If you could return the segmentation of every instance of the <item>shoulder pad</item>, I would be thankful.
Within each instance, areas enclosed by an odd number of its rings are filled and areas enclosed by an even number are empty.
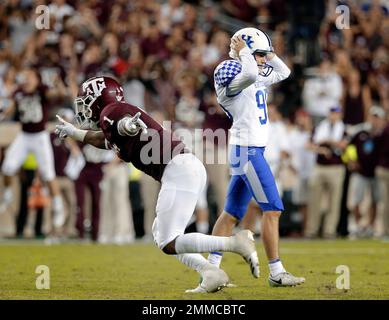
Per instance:
[[[216,67],[214,74],[214,79],[217,85],[225,87],[226,86],[234,79],[236,75],[240,73],[242,69],[242,66],[240,62],[236,60],[226,60],[222,62]]]

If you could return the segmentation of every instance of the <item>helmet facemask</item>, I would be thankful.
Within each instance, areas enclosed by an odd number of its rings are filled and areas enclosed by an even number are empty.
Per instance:
[[[77,124],[79,128],[84,129],[99,130],[99,128],[98,123],[92,120],[93,113],[91,107],[96,100],[98,98],[91,95],[85,95],[87,96],[82,96],[75,98],[74,102],[76,115],[75,117]]]

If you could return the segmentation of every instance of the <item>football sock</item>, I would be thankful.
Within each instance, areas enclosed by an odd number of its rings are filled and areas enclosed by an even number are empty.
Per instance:
[[[9,205],[13,200],[13,196],[12,187],[8,187],[6,188],[5,189],[3,195],[3,199],[1,200],[5,203],[3,204]]]
[[[54,212],[58,213],[62,213],[64,210],[63,206],[62,197],[59,195],[55,195],[57,196],[53,196],[52,201],[53,208]]]
[[[217,266],[219,269],[223,256],[224,255],[220,252],[211,252],[208,256],[208,262],[215,266]]]
[[[286,271],[283,266],[281,260],[278,258],[270,261],[269,260],[269,264],[270,274],[273,275],[273,276]]]
[[[209,225],[208,221],[199,221],[201,222],[196,222],[196,228],[197,232],[205,234],[208,234],[209,229]]]
[[[233,242],[231,241],[231,237],[223,237],[206,235],[199,233],[187,233],[189,234],[184,234],[177,237],[175,243],[175,250],[178,254],[183,253],[198,253],[218,251],[233,251]]]
[[[176,255],[176,258],[184,264],[190,268],[195,270],[200,273],[201,273],[205,266],[209,265],[209,264],[207,260],[200,254],[178,254],[180,255]]]

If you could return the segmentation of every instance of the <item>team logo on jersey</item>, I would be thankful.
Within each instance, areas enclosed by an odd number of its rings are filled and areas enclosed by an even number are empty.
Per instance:
[[[244,35],[242,35],[242,38],[245,42],[247,46],[251,49],[252,49],[252,44],[255,42],[252,40],[252,36]]]
[[[92,80],[84,82],[82,86],[84,92],[85,90],[87,96],[88,95],[100,96],[102,92],[102,90],[106,88],[106,85],[103,77],[99,77],[101,78],[93,78]]]

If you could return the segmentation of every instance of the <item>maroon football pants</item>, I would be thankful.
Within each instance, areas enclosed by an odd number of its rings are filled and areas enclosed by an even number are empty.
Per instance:
[[[93,241],[96,241],[98,237],[98,233],[100,213],[100,195],[101,197],[100,183],[103,177],[102,164],[94,164],[88,163],[81,172],[80,175],[75,184],[76,193],[77,201],[77,211],[76,228],[78,232],[80,238],[84,238],[85,202],[85,192],[87,187],[90,191],[91,197],[91,236]]]

